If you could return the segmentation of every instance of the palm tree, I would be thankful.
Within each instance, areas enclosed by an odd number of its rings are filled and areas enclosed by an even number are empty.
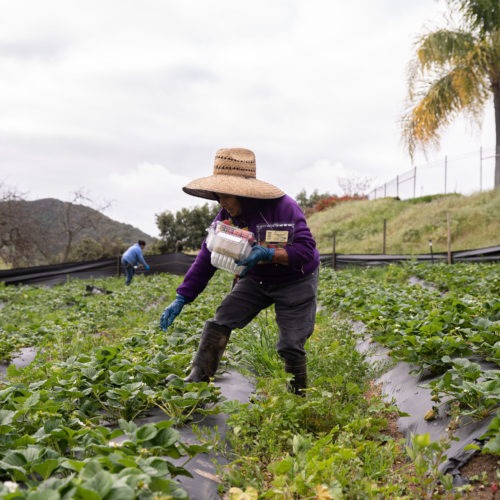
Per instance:
[[[429,144],[439,145],[440,133],[459,113],[463,113],[475,122],[479,122],[486,103],[493,97],[496,133],[495,188],[500,188],[500,0],[446,0],[451,14],[459,13],[461,18],[460,27],[455,29],[441,29],[419,36],[416,42],[416,56],[410,63],[408,73],[408,105],[402,121],[402,136],[412,159],[418,146],[424,151]]]

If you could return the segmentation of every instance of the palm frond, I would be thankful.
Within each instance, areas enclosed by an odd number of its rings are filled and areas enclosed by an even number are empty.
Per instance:
[[[471,60],[471,53],[475,52],[477,47],[476,40],[470,34],[459,31],[452,31],[443,29],[421,36],[416,43],[416,55],[410,63],[408,67],[408,100],[410,103],[416,100],[420,92],[416,91],[417,86],[423,82],[431,76],[436,75],[433,79],[437,79],[442,75],[446,74],[454,66],[459,65],[464,66],[467,60]]]
[[[421,35],[415,42],[415,55],[408,67],[408,93],[405,112],[402,121],[402,138],[412,158],[418,146],[424,151],[430,145],[438,145],[440,138],[440,131],[446,126],[460,113],[465,113],[471,120],[479,125],[484,107],[500,74],[499,47],[500,36],[498,30],[486,36],[481,36],[479,30],[449,29],[444,28]],[[455,0],[449,0],[450,5],[489,2],[491,0],[475,0],[471,2]],[[469,7],[479,9],[480,5]]]
[[[500,118],[497,107],[500,100],[500,0],[448,0],[450,19],[455,12],[461,15],[460,29],[442,29],[424,34],[417,39],[415,56],[408,66],[408,94],[406,108],[402,120],[402,138],[412,159],[417,147],[421,147],[425,154],[426,147],[431,144],[438,145],[440,137],[439,132],[459,113],[464,112],[475,122],[479,123],[485,103],[492,94],[495,105],[496,147],[500,152]],[[500,187],[500,155],[495,160],[495,187]]]
[[[500,30],[500,2],[497,0],[447,0],[451,9],[455,9],[462,14],[465,21],[470,28],[478,32],[481,36],[490,34],[496,30]]]
[[[418,92],[414,92],[412,101],[408,107],[409,109],[403,118],[403,138],[412,157],[418,145],[425,149],[427,145],[435,145],[439,142],[441,130],[448,125],[461,112],[467,113],[474,121],[478,123],[486,102],[489,96],[488,80],[484,72],[471,64],[465,64],[455,68],[431,82],[425,82],[423,88]]]
[[[422,36],[417,42],[417,57],[418,63],[422,69],[424,71],[435,65],[440,66],[460,63],[474,47],[477,42],[476,38],[469,33],[461,31],[452,31],[443,29]]]

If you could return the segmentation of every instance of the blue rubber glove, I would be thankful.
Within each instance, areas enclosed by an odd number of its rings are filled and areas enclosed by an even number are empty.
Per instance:
[[[177,294],[175,299],[170,305],[166,307],[160,319],[160,327],[164,332],[172,324],[174,320],[180,313],[183,307],[187,302],[186,298],[179,294]]]
[[[145,270],[149,271],[150,269],[150,267],[147,263],[145,266]]]
[[[259,262],[271,262],[274,256],[275,251],[274,248],[268,248],[258,245],[254,245],[251,250],[250,255],[245,259],[236,261],[236,265],[245,266],[247,267],[240,273],[240,276],[244,276],[247,272],[250,269]]]

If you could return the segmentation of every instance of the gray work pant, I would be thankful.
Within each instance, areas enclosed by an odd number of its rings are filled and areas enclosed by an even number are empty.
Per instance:
[[[276,346],[279,354],[282,358],[290,362],[299,362],[303,360],[306,354],[304,346],[314,329],[316,313],[316,297],[318,282],[318,269],[316,271],[296,281],[288,283],[268,285],[257,282],[247,277],[241,278],[234,286],[232,290],[224,299],[216,311],[213,322],[219,325],[225,326],[231,330],[244,327],[262,310],[274,304],[277,324],[279,329],[279,339]]]

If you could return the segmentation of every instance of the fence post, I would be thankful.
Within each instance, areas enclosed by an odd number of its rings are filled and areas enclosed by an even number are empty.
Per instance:
[[[387,223],[387,219],[384,218],[383,225],[383,255],[387,254],[386,253],[386,235]]]
[[[117,276],[120,277],[121,273],[121,257],[119,254],[117,257]]]
[[[405,180],[401,181],[399,175],[392,178],[392,180],[382,184],[372,190],[375,200],[379,197],[387,197],[390,192],[390,188],[389,184],[396,182],[396,195],[399,199],[399,185],[407,182],[411,182],[411,177],[413,174],[413,198],[417,198],[417,166],[415,166],[404,173]],[[423,177],[419,195],[422,196],[426,185],[432,190],[427,194],[443,194],[441,193],[447,194],[448,188],[448,177],[447,173],[448,169],[448,155],[444,155],[444,190],[439,187],[439,181],[437,178],[437,185],[433,185],[434,177],[432,180],[431,184],[426,184],[425,174]],[[481,145],[480,152],[480,190],[482,193],[483,185],[483,159],[488,159],[490,156],[483,157],[483,149]],[[411,188],[410,186],[406,197],[404,190],[403,195],[407,198],[411,198]],[[493,157],[494,158],[500,155],[500,145]],[[440,160],[436,162],[437,168],[437,176],[439,176],[439,166]],[[420,167],[424,168],[434,166],[428,163]],[[380,195],[377,194],[380,190]],[[487,175],[487,182],[489,178]]]
[[[333,235],[332,254],[332,267],[335,271],[336,267],[336,233],[334,230]]]
[[[451,230],[450,215],[448,211],[447,213],[447,245],[448,265],[452,264],[451,241]]]

